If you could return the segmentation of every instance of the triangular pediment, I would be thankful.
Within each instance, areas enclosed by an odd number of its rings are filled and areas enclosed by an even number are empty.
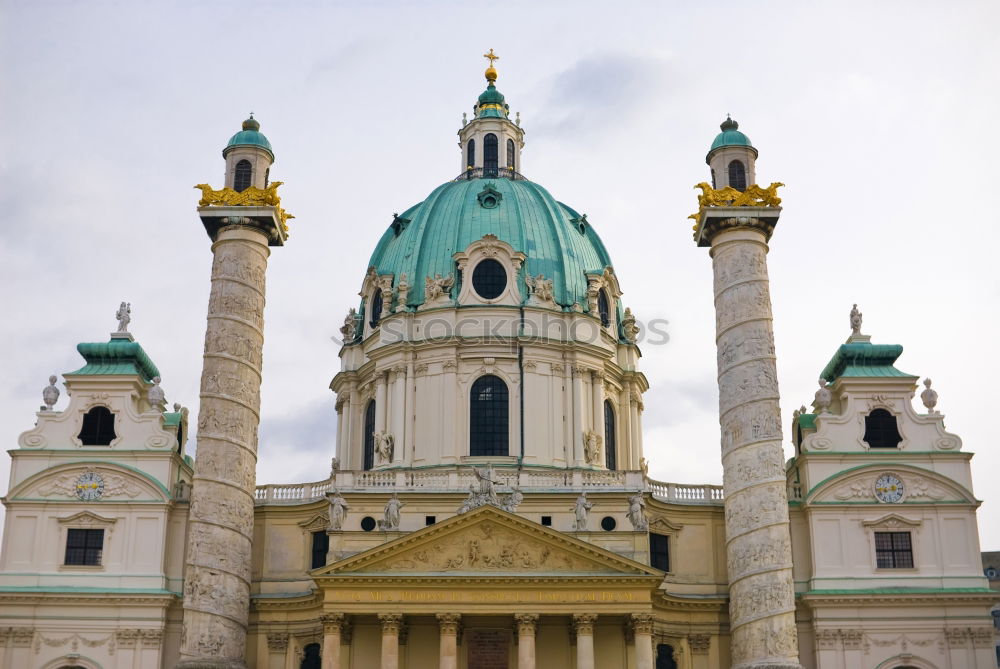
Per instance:
[[[440,574],[466,577],[481,575],[513,574],[523,577],[542,574],[549,576],[605,576],[662,577],[662,572],[604,549],[490,506],[484,506],[319,569],[313,575],[320,581],[323,576],[370,575],[398,576],[428,574]]]

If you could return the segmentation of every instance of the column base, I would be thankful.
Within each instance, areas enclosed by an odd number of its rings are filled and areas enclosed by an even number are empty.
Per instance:
[[[184,660],[175,665],[175,669],[249,669],[244,660],[210,659],[192,659],[190,660]]]
[[[732,669],[803,669],[802,665],[798,663],[783,663],[765,662],[763,663],[746,663],[737,665],[733,665]]]

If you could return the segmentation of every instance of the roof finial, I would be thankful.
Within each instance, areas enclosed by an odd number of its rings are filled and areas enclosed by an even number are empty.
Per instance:
[[[497,78],[497,71],[494,66],[494,61],[499,59],[500,57],[494,54],[493,48],[490,48],[489,52],[482,56],[490,61],[489,66],[485,72],[485,76],[490,85],[494,84]]]

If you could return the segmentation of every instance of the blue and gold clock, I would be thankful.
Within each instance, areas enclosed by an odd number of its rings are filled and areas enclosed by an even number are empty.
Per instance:
[[[884,473],[876,479],[874,486],[875,497],[879,502],[888,503],[896,503],[900,502],[903,496],[904,490],[903,482],[895,474],[889,473]]]
[[[83,473],[78,477],[75,485],[76,489],[76,494],[80,500],[87,501],[93,501],[99,499],[103,494],[105,485],[102,477],[97,473],[92,471],[88,471]]]

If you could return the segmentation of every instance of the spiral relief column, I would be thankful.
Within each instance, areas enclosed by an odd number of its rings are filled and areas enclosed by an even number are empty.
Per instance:
[[[697,238],[701,246],[710,245],[713,260],[717,351],[729,582],[732,667],[740,669],[799,669],[791,562],[791,552],[770,296],[766,263],[767,243],[780,211],[777,207],[702,208]]]
[[[243,123],[243,131],[234,136],[222,154],[227,158],[226,188],[217,191],[202,183],[198,213],[212,242],[213,260],[201,383],[195,469],[188,520],[184,582],[183,621],[179,669],[244,669],[250,596],[251,556],[259,416],[266,270],[271,247],[285,244],[285,213],[275,190],[281,182],[267,183],[266,172],[274,158],[268,140],[259,133],[259,124],[252,118]]]

